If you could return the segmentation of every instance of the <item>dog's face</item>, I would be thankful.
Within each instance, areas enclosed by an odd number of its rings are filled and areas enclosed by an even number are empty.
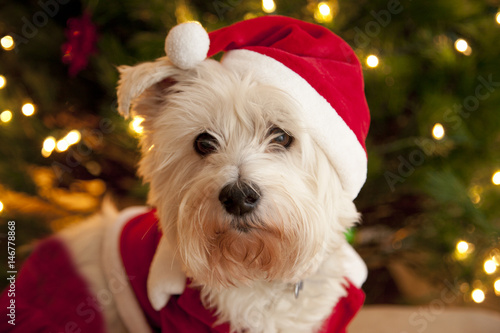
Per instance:
[[[144,134],[141,139],[143,156],[140,165],[140,173],[151,186],[150,204],[157,207],[163,233],[174,243],[187,273],[195,282],[213,287],[250,283],[255,280],[277,280],[296,282],[309,274],[344,241],[343,232],[357,220],[358,215],[352,202],[344,192],[334,168],[303,125],[303,113],[293,97],[271,86],[262,85],[250,72],[243,75],[232,72],[214,60],[205,60],[193,69],[183,70],[173,67],[164,67],[164,80],[146,89],[135,101],[134,114],[143,117]],[[132,89],[142,91],[134,85],[146,84],[140,66],[122,68],[121,92]]]

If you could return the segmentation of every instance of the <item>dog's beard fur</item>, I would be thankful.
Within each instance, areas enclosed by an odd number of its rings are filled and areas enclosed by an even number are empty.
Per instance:
[[[229,71],[216,61],[206,60],[192,70],[169,68],[168,79],[147,89],[135,102],[133,113],[144,118],[144,132],[141,141],[143,155],[139,172],[151,186],[149,203],[157,208],[163,232],[176,246],[187,274],[195,283],[214,290],[230,286],[249,285],[255,281],[273,281],[296,282],[313,273],[327,256],[331,255],[342,241],[343,231],[359,218],[352,201],[344,193],[334,169],[321,149],[315,143],[301,121],[302,114],[291,96],[273,87],[262,85],[249,73],[243,77]],[[221,189],[226,185],[237,181],[258,184],[262,194],[257,208],[251,213],[239,217],[228,214],[218,199]],[[193,144],[196,136],[206,131],[217,139],[219,146],[215,153],[202,157],[196,153]],[[270,143],[269,130],[274,125],[293,135],[294,141],[288,149]]]

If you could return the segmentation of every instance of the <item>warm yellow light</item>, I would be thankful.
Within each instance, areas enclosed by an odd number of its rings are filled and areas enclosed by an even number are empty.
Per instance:
[[[2,48],[8,51],[13,49],[16,46],[12,37],[8,35],[5,35],[0,41]]]
[[[81,135],[79,131],[77,130],[73,130],[69,132],[64,139],[68,144],[69,145],[73,145],[79,142],[81,138]]]
[[[436,140],[440,140],[444,137],[445,133],[444,127],[440,123],[436,123],[433,128],[432,130],[432,134],[433,136]]]
[[[12,112],[9,110],[4,110],[0,115],[0,120],[5,123],[11,121],[12,117]]]
[[[456,248],[457,252],[462,254],[467,253],[467,252],[469,248],[469,244],[465,241],[459,241],[456,246]]]
[[[0,212],[2,212],[4,208],[4,206],[2,202],[0,200]]]
[[[41,153],[43,157],[48,158],[51,154],[53,152],[49,151],[48,151],[43,148],[42,147]]]
[[[456,50],[460,52],[464,52],[466,51],[468,47],[468,42],[463,39],[457,39],[455,42],[455,46]]]
[[[471,294],[473,301],[477,303],[481,303],[484,301],[485,297],[485,296],[484,292],[480,289],[474,289]]]
[[[141,124],[144,120],[144,118],[137,116],[136,118],[135,116],[129,126],[131,130],[139,134],[140,134],[143,132],[143,128],[141,125]]]
[[[492,179],[492,183],[495,185],[500,185],[500,170],[498,171],[497,171],[493,174]]]
[[[323,2],[318,4],[318,10],[321,15],[326,16],[330,15],[331,11],[331,9],[329,5],[327,3]]]
[[[488,274],[493,274],[496,270],[496,265],[494,261],[492,260],[486,260],[484,263],[484,271]]]
[[[272,0],[262,0],[262,10],[266,13],[272,13],[276,10],[276,6],[274,1]]]
[[[499,11],[496,15],[496,21],[499,25],[500,23],[500,13]]]
[[[0,89],[4,88],[6,84],[6,78],[2,75],[0,75]]]
[[[51,152],[56,148],[56,141],[54,137],[50,136],[46,138],[43,143],[43,149],[48,152],[50,153]]]
[[[60,152],[64,152],[65,151],[69,148],[69,144],[63,139],[64,140],[59,140],[56,145],[56,151]]]
[[[30,103],[27,103],[22,106],[22,113],[26,116],[30,116],[34,114],[35,110],[35,109],[34,105]]]
[[[317,22],[324,23],[330,22],[333,20],[334,14],[335,14],[330,2],[320,2],[317,6],[314,15],[315,18]]]
[[[379,62],[379,61],[378,57],[374,55],[371,55],[367,57],[366,62],[369,67],[374,68],[378,66]]]
[[[457,242],[455,251],[454,251],[453,255],[454,259],[461,261],[462,260],[466,260],[470,254],[474,251],[474,244],[468,242],[463,240],[461,240]]]
[[[497,279],[494,283],[494,288],[496,292],[500,292],[500,279]]]

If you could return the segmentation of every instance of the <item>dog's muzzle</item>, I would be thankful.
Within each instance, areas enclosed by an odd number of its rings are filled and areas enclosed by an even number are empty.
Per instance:
[[[253,183],[248,183],[237,182],[226,185],[219,194],[219,200],[226,211],[235,216],[240,217],[253,211],[257,206],[261,197],[261,193],[259,187]]]

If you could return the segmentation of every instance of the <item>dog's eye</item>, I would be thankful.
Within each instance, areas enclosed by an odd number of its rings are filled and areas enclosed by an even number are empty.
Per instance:
[[[273,127],[269,132],[269,137],[271,137],[270,143],[273,144],[280,145],[286,148],[288,148],[292,143],[294,138],[290,135],[280,128],[276,127]]]
[[[217,150],[218,144],[217,139],[211,135],[205,132],[197,136],[194,142],[194,148],[197,153],[202,156],[213,153]]]

